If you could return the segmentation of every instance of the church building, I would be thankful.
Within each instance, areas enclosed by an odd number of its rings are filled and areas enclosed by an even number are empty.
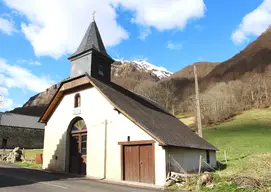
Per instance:
[[[154,102],[111,82],[111,65],[114,61],[107,53],[95,21],[93,21],[88,28],[76,52],[68,58],[71,64],[70,77],[60,83],[59,88],[40,118],[38,122],[45,123],[43,165],[43,169],[82,175],[93,178],[105,179],[113,181],[123,181],[149,183],[161,186],[165,184],[166,177],[169,171],[190,173],[198,171],[200,155],[205,163],[202,163],[202,168],[216,167],[216,148],[197,135],[188,127]]]

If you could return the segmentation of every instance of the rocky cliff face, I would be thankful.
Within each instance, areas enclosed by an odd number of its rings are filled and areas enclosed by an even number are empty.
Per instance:
[[[22,106],[25,107],[32,107],[36,106],[47,105],[50,101],[53,96],[58,88],[60,84],[59,82],[58,84],[56,84],[48,88],[44,91],[33,96]]]

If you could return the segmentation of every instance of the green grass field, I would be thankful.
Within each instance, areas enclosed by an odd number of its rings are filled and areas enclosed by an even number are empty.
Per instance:
[[[41,149],[25,149],[24,151],[22,150],[24,154],[24,156],[26,161],[24,162],[17,162],[15,163],[24,167],[35,168],[40,168],[43,166],[40,164],[36,164],[35,162],[36,154],[42,153],[44,151]],[[11,150],[12,152],[11,148],[10,150],[7,150],[6,153],[10,152]],[[3,150],[0,150],[0,153],[3,153]]]
[[[41,149],[26,149],[28,150],[24,150],[24,156],[26,160],[26,162],[19,162],[15,163],[18,164],[24,167],[35,168],[40,168],[43,166],[40,164],[36,164],[35,162],[36,154],[42,153],[44,151]]]
[[[41,149],[28,149],[24,151],[24,155],[26,160],[35,160],[36,154],[41,153],[44,151]]]
[[[224,123],[220,125],[209,128],[204,129],[204,133],[203,137],[217,147],[218,147],[221,152],[218,153],[218,158],[220,161],[223,157],[222,151],[226,150],[230,160],[243,157],[249,155],[253,153],[264,152],[271,152],[271,109],[252,109],[254,110],[247,111],[242,114],[235,117],[232,121]]]
[[[227,161],[227,169],[215,172],[221,177],[246,176],[255,178],[260,180],[267,185],[271,184],[271,109],[255,109],[244,112],[237,116],[232,120],[219,125],[204,129],[203,134],[204,139],[216,146],[220,151],[217,152],[217,160],[225,164],[224,151],[226,151],[228,163]]]
[[[32,168],[37,168],[39,169],[43,166],[40,164],[36,164],[35,162],[36,154],[41,153],[44,151],[41,149],[25,149],[24,152],[24,156],[26,160],[25,162],[16,162],[16,164],[20,165],[20,166]]]

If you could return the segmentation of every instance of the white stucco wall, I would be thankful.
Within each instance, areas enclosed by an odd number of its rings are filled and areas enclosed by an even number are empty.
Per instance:
[[[153,138],[132,122],[121,114],[114,110],[113,106],[94,88],[89,88],[79,92],[81,97],[81,113],[77,115],[73,115],[74,95],[78,92],[66,95],[56,109],[54,113],[47,123],[45,130],[44,148],[43,167],[45,169],[49,168],[58,171],[65,171],[65,165],[67,166],[69,159],[66,155],[67,148],[66,143],[66,136],[68,127],[70,123],[75,117],[79,117],[83,118],[87,126],[88,131],[87,150],[87,176],[101,178],[105,178],[113,180],[121,180],[121,170],[120,147],[117,142],[126,141],[129,135],[131,141],[140,140],[153,140]],[[155,185],[163,185],[166,177],[166,161],[165,150],[155,142]],[[107,120],[107,133],[106,156],[105,154],[105,120]]]
[[[193,149],[187,148],[178,148],[170,147],[166,149],[167,162],[168,164],[169,171],[180,172],[189,172],[187,173],[194,172],[198,172],[199,168],[199,163],[200,155],[202,156],[202,160],[204,160],[206,163],[202,162],[202,168],[209,168],[207,164],[207,156],[206,150]],[[216,155],[215,151],[209,151],[210,163],[209,163],[213,168],[216,167]]]

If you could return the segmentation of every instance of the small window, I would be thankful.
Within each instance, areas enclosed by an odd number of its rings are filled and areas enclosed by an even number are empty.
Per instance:
[[[81,140],[82,144],[81,142],[81,153],[82,155],[86,155],[87,153],[87,135],[82,135]]]
[[[7,147],[7,139],[5,138],[3,138],[2,143],[2,149],[6,149]]]
[[[206,150],[206,153],[207,163],[210,164],[210,155],[208,150]]]
[[[74,102],[74,108],[81,107],[81,98],[79,93],[75,95]]]
[[[103,65],[99,64],[101,65],[98,65],[98,71],[99,75],[105,76],[104,75],[104,69]]]

